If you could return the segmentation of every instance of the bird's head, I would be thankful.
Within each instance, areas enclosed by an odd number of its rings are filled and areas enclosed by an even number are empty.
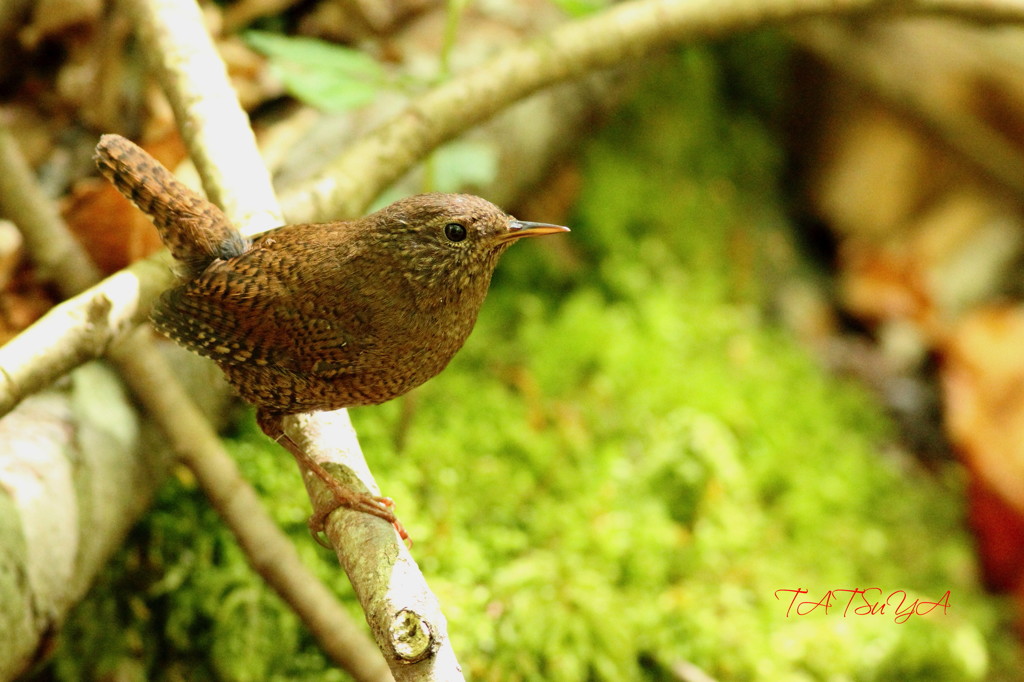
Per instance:
[[[568,232],[568,227],[517,220],[490,202],[474,195],[460,194],[430,193],[413,196],[395,202],[371,217],[394,246],[409,269],[411,279],[431,278],[440,279],[459,286],[468,286],[480,280],[486,288],[499,256],[513,243],[522,238]]]

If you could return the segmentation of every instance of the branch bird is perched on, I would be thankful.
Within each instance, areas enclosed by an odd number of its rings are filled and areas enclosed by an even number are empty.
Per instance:
[[[259,426],[327,484],[338,504],[314,511],[310,524],[315,533],[334,507],[346,506],[381,517],[399,527],[388,500],[352,490],[338,482],[283,431],[282,417],[295,413],[382,403],[405,393],[439,373],[461,347],[473,328],[500,254],[519,238],[569,231],[566,227],[515,220],[491,203],[471,195],[434,193],[409,197],[356,221],[282,226],[250,242],[242,236],[217,207],[188,189],[146,152],[120,135],[103,135],[96,149],[96,163],[102,174],[154,222],[166,247],[183,267],[181,282],[161,296],[151,315],[156,328],[190,350],[215,360],[239,394],[256,407]]]

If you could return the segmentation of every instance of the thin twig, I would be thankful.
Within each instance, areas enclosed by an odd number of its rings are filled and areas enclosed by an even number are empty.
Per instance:
[[[948,17],[983,25],[1011,24],[1024,22],[1024,3],[1020,0],[913,0],[906,9],[916,14]],[[900,5],[895,3],[895,9],[905,9]]]
[[[236,538],[250,564],[299,616],[327,655],[359,681],[392,680],[387,664],[374,644],[349,616],[335,596],[302,562],[292,542],[276,525],[262,504],[256,492],[241,474],[235,461],[229,456],[205,417],[188,395],[154,346],[137,344],[130,348],[118,347],[110,354],[135,394],[168,437],[174,450],[194,474],[212,505]]]
[[[683,3],[675,0],[648,0],[623,3],[586,19],[567,23],[531,42],[507,48],[492,59],[427,92],[412,102],[405,111],[350,147],[318,175],[283,195],[281,202],[288,222],[301,223],[357,216],[382,191],[436,147],[542,88],[643,57],[678,41],[708,39],[762,25],[819,16],[841,17],[877,10],[887,15],[918,10],[929,14],[980,17],[992,20],[1024,22],[1024,3],[1012,0],[931,0],[895,2],[891,0],[765,0],[757,3],[740,0],[701,0]]]
[[[0,210],[17,225],[23,236],[27,250],[35,263],[37,272],[43,280],[53,283],[64,297],[74,296],[101,280],[101,273],[67,228],[57,210],[55,203],[49,200],[39,185],[30,166],[22,154],[7,127],[0,121],[0,160],[3,170],[0,174]]]

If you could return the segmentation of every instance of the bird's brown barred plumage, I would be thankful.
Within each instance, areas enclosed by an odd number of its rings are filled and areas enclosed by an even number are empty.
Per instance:
[[[151,314],[155,327],[185,347],[215,360],[243,398],[257,407],[260,426],[272,437],[282,440],[281,418],[288,414],[380,403],[407,392],[440,372],[464,343],[472,329],[499,257],[516,238],[566,231],[562,227],[517,221],[483,198],[461,194],[425,194],[403,199],[357,221],[282,226],[249,243],[215,206],[185,187],[148,154],[121,136],[104,135],[97,147],[97,165],[119,190],[150,216],[173,255],[186,266],[180,283],[162,295]],[[308,465],[304,455],[284,436],[283,444]],[[393,521],[390,512],[363,508]]]

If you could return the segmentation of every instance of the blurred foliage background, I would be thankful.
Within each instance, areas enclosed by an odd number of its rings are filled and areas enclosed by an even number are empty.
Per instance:
[[[1020,663],[1005,604],[983,592],[965,520],[963,469],[948,458],[922,466],[904,450],[895,424],[863,382],[834,375],[786,323],[800,292],[828,288],[829,266],[797,226],[783,118],[792,86],[791,46],[776,33],[759,33],[714,46],[679,49],[642,65],[642,83],[579,150],[571,169],[580,189],[567,220],[573,231],[564,244],[524,244],[505,255],[473,336],[446,372],[404,399],[352,412],[364,449],[415,542],[413,552],[445,608],[454,645],[469,680],[686,680],[692,665],[721,680],[972,680],[1017,678]],[[293,616],[255,575],[184,469],[179,471],[63,630],[55,656],[36,679],[342,680]],[[234,455],[306,558],[360,616],[331,556],[307,536],[308,503],[289,457],[261,436],[248,415],[230,441]],[[874,587],[930,602],[948,596],[948,606],[897,624],[891,605],[883,616],[844,614],[845,601],[798,616],[781,590],[807,589],[806,601],[824,599],[829,591]]]

